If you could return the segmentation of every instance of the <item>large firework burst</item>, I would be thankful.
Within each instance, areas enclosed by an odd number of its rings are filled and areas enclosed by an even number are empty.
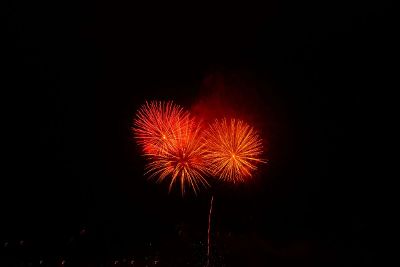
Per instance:
[[[257,169],[257,163],[264,162],[261,158],[262,152],[262,141],[254,129],[246,123],[240,120],[232,119],[228,122],[225,118],[221,120],[215,120],[215,122],[211,124],[205,134],[205,141],[207,149],[207,153],[206,158],[209,163],[209,167],[212,174],[224,180],[236,183],[237,182],[244,182],[247,177],[251,177],[253,171]]]
[[[175,183],[180,183],[183,195],[186,187],[190,187],[196,193],[201,185],[205,186],[209,185],[204,177],[208,173],[208,168],[204,159],[205,151],[201,135],[202,133],[201,124],[180,107],[170,102],[151,102],[145,104],[138,112],[134,124],[134,129],[135,136],[138,142],[142,147],[145,156],[149,162],[146,167],[146,174],[160,182],[170,178],[169,185],[170,191]]]

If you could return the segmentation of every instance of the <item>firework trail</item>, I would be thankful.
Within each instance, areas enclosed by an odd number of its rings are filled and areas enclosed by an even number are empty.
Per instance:
[[[207,262],[206,266],[208,267],[210,263],[211,249],[211,220],[212,214],[213,202],[214,196],[212,196],[210,202],[209,214],[208,219],[208,223],[207,240]]]
[[[225,118],[221,120],[215,120],[215,122],[211,124],[205,134],[205,141],[207,150],[206,159],[209,164],[210,172],[215,176],[223,180],[234,183],[241,182],[245,182],[247,178],[252,176],[252,172],[257,169],[256,163],[265,162],[261,159],[262,149],[262,142],[255,130],[251,126],[240,120],[232,119],[228,122]]]
[[[145,104],[138,112],[134,124],[134,131],[136,139],[143,149],[144,155],[149,161],[146,167],[146,174],[149,174],[150,178],[155,178],[157,182],[161,182],[170,178],[169,185],[169,191],[175,183],[180,183],[182,195],[185,193],[185,188],[190,187],[196,194],[200,186],[209,186],[205,177],[208,173],[208,167],[205,160],[205,153],[204,144],[202,136],[202,127],[200,122],[190,116],[188,112],[184,111],[181,107],[170,102],[151,102]]]

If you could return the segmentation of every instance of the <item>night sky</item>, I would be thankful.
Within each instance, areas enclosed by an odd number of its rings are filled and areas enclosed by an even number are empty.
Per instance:
[[[376,163],[381,154],[375,151],[383,141],[383,106],[394,70],[391,66],[396,32],[390,4],[346,1],[328,4],[323,1],[266,1],[265,5],[201,3],[182,5],[148,3],[140,4],[135,1],[97,1],[93,3],[62,3],[58,1],[21,3],[13,0],[4,9],[8,17],[1,84],[2,116],[2,170],[1,189],[0,266],[204,266],[205,261],[209,197],[214,194],[212,266],[362,266],[374,264],[377,257],[375,238],[379,236],[377,228],[377,185],[382,174]],[[269,162],[260,166],[253,180],[243,185],[229,185],[213,181],[212,189],[182,197],[177,187],[168,194],[168,184],[156,184],[147,180],[144,171],[145,162],[132,136],[132,121],[136,111],[147,100],[173,100],[196,114],[205,112],[219,116],[225,112],[248,121],[258,129],[265,142],[265,157]]]

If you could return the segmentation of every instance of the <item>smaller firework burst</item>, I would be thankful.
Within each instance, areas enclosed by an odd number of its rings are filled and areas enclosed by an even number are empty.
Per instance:
[[[210,172],[215,176],[219,178],[233,183],[246,181],[246,178],[251,177],[253,171],[257,169],[257,163],[266,162],[261,159],[262,151],[262,141],[254,129],[246,123],[240,120],[232,119],[228,122],[225,118],[221,120],[215,120],[215,122],[210,125],[204,136],[207,150],[206,158],[209,163]]]

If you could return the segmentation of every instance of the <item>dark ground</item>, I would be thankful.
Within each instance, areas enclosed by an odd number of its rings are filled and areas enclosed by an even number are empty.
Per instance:
[[[191,6],[152,3],[140,4],[135,1],[98,1],[94,3],[22,2],[12,1],[4,9],[8,19],[2,87],[2,163],[0,250],[0,266],[204,266],[208,203],[211,192],[204,191],[198,196],[180,197],[179,192],[167,193],[167,186],[149,183],[143,175],[144,164],[130,135],[131,120],[137,108],[147,99],[171,99],[189,108],[215,91],[234,108],[238,115],[248,118],[259,128],[267,142],[268,165],[262,166],[254,181],[244,186],[214,185],[215,207],[213,231],[213,266],[354,266],[375,265],[380,244],[375,241],[380,235],[377,200],[381,198],[378,188],[383,173],[376,161],[383,156],[378,151],[385,138],[383,120],[392,78],[395,31],[391,5],[380,1],[375,3],[346,1],[329,4],[324,1],[272,1],[263,5],[199,3]]]

